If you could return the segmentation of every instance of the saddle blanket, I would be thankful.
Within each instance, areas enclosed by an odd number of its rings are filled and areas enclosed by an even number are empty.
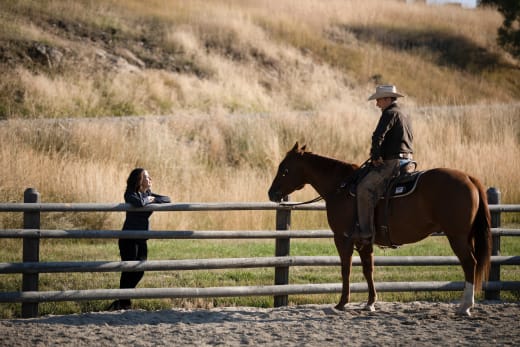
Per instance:
[[[406,196],[410,194],[414,191],[416,187],[420,177],[425,171],[414,171],[414,172],[401,175],[396,178],[390,182],[388,188],[392,191],[388,192],[388,191],[380,198],[383,199],[387,196],[391,198],[397,198]],[[352,185],[349,190],[349,194],[355,197],[356,195],[357,185]]]
[[[410,194],[414,191],[416,187],[420,177],[425,171],[416,171],[411,173],[403,175],[397,177],[397,179],[391,182],[389,186],[391,190],[390,194],[390,198],[396,198],[406,196]]]

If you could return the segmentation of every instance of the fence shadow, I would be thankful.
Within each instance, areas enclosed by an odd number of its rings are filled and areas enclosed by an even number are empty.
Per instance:
[[[330,307],[287,307],[267,309],[242,307],[230,308],[200,309],[179,309],[152,311],[134,310],[107,312],[97,312],[44,317],[31,319],[19,319],[11,320],[12,323],[23,324],[39,324],[73,326],[83,326],[87,325],[102,326],[140,326],[144,324],[150,325],[167,324],[171,325],[180,324],[190,324],[194,325],[205,324],[246,323],[252,322],[257,323],[282,323],[292,321],[321,321],[320,312],[326,315],[337,314],[344,314],[333,309],[331,304]],[[315,311],[315,315],[307,314],[302,317],[301,311]]]

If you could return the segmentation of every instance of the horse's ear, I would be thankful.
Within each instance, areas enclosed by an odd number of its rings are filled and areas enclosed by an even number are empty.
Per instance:
[[[301,151],[305,151],[306,149],[306,144],[301,147]]]
[[[297,141],[291,150],[291,151],[295,152],[298,151],[299,147],[299,145]]]

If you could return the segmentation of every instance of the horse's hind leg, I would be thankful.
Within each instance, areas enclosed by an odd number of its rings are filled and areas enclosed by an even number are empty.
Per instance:
[[[457,314],[469,316],[471,315],[470,310],[474,304],[474,295],[475,287],[474,289],[475,277],[476,261],[473,255],[472,247],[467,238],[462,235],[457,235],[457,237],[453,237],[447,236],[452,249],[456,255],[458,257],[464,272],[465,282],[464,292],[462,298],[461,303],[457,311]]]
[[[363,273],[368,285],[368,294],[369,294],[367,303],[364,309],[370,311],[375,311],[375,304],[377,297],[373,276],[374,268],[373,245],[369,245],[365,246],[358,250],[362,264]]]

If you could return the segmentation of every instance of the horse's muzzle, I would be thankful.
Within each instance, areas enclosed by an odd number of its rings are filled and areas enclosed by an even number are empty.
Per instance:
[[[268,193],[268,194],[270,201],[279,203],[282,200],[283,196],[281,192],[280,191],[276,191],[272,189],[270,189]]]

